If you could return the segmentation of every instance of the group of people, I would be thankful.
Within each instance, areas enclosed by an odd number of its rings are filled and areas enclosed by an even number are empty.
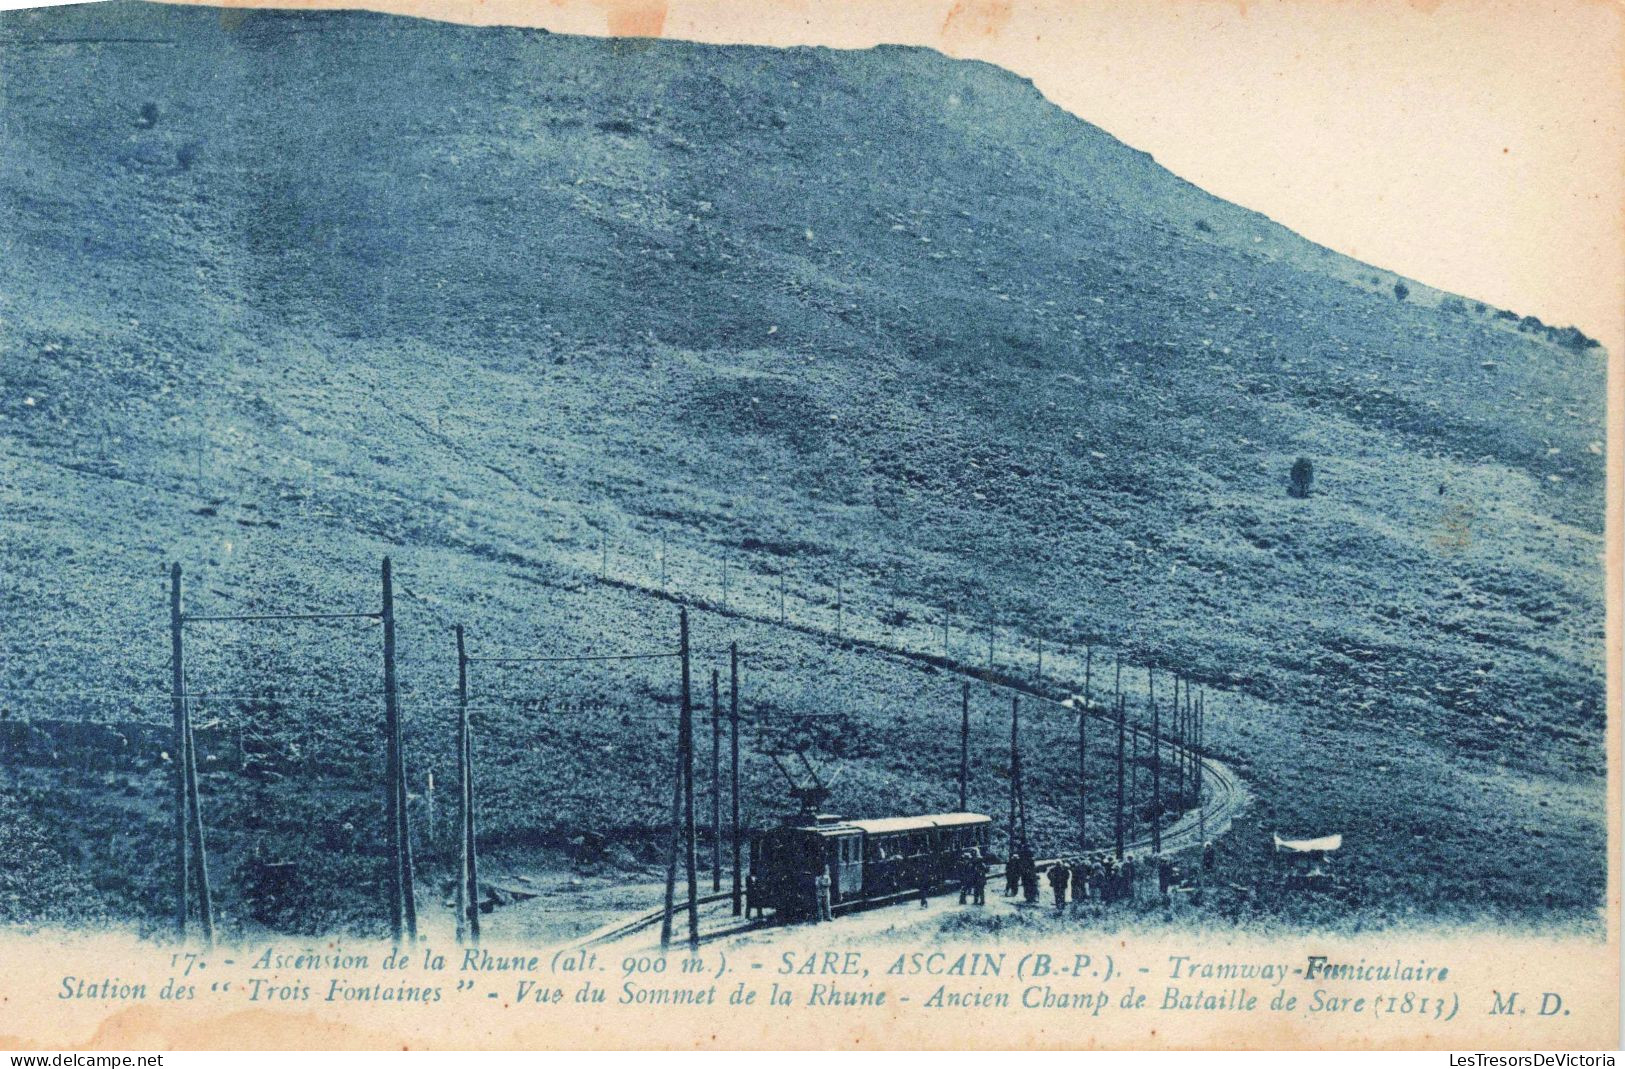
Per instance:
[[[1020,893],[1029,904],[1038,902],[1039,895],[1039,870],[1028,846],[1024,843],[1015,848],[1007,862],[1005,871],[1006,883],[1004,897],[1012,897]]]
[[[1125,858],[1121,862],[1109,852],[1062,858],[1050,863],[1042,874],[1049,885],[1056,910],[1062,909],[1068,902],[1081,903],[1092,900],[1111,902],[1131,897],[1135,874],[1133,858]],[[1028,904],[1036,904],[1040,897],[1040,870],[1029,848],[1021,844],[1012,854],[1005,868],[1005,897],[1020,895]]]
[[[1029,905],[1038,904],[1040,897],[1040,875],[1048,883],[1055,908],[1061,911],[1070,902],[1078,906],[1088,902],[1110,903],[1132,899],[1136,883],[1136,863],[1132,856],[1119,859],[1110,852],[1064,857],[1050,863],[1042,873],[1030,849],[1024,843],[1014,850],[1005,867],[1005,897],[1019,896]],[[973,854],[974,869],[967,869],[970,878],[961,884],[976,894],[975,901],[980,905],[986,877],[986,861]],[[1177,871],[1167,858],[1159,860],[1159,888],[1165,896],[1171,883],[1177,882]],[[967,892],[962,891],[961,904],[966,900]]]
[[[1131,855],[1120,860],[1109,852],[1061,858],[1051,864],[1045,873],[1057,911],[1064,909],[1069,900],[1078,907],[1088,902],[1111,903],[1133,898],[1136,876],[1136,863]],[[1029,902],[1035,901],[1036,896],[1029,896]]]
[[[986,884],[989,872],[989,861],[978,846],[962,852],[956,860],[956,880],[960,889],[959,904],[964,905],[968,900],[977,905],[985,905]]]
[[[1137,868],[1133,855],[1118,859],[1111,851],[1064,858],[1050,864],[1045,873],[1056,911],[1063,910],[1069,901],[1077,907],[1092,901],[1108,904],[1133,899],[1136,892]],[[1038,902],[1038,871],[1030,852],[1023,846],[1016,850],[1006,868],[1006,897],[1015,895],[1019,888],[1028,904]],[[1165,855],[1155,858],[1158,894],[1166,904],[1172,891],[1184,886],[1182,874],[1178,865],[1171,857]],[[1217,863],[1213,843],[1203,843],[1200,865],[1204,872],[1211,872]]]

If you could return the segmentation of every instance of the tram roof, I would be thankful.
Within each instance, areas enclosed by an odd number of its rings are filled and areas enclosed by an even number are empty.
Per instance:
[[[843,825],[870,834],[881,834],[963,826],[991,822],[991,818],[983,814],[968,812],[954,812],[903,817],[893,817],[864,820],[849,820]]]

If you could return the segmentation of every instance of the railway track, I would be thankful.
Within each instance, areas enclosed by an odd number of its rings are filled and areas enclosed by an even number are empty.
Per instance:
[[[1196,848],[1229,830],[1232,819],[1246,802],[1246,793],[1235,773],[1220,761],[1206,757],[1201,761],[1208,796],[1200,807],[1183,813],[1160,832],[1163,852],[1170,853]],[[699,895],[700,923],[699,942],[706,943],[773,926],[769,921],[742,921],[731,915],[731,891]],[[665,910],[659,907],[597,930],[571,944],[576,948],[610,945],[660,926]],[[686,902],[679,904],[673,915],[673,943],[687,941]],[[1148,856],[1154,847],[1151,835],[1125,842],[1125,855]],[[1041,869],[1057,859],[1038,860]],[[1003,876],[1002,865],[991,871],[994,876]],[[916,900],[911,894],[905,900],[912,902]]]

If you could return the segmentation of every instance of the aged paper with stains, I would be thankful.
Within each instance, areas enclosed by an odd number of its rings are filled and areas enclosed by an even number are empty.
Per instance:
[[[1607,1049],[1619,1045],[1620,351],[1625,342],[1625,17],[1613,3],[1148,3],[386,0],[373,6],[115,3],[0,13],[0,605],[0,1046],[8,1049],[455,1048]]]

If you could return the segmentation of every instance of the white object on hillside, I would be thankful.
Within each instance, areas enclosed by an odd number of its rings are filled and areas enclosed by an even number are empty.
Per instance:
[[[1306,852],[1319,851],[1328,852],[1338,850],[1342,844],[1342,834],[1336,834],[1312,839],[1296,840],[1285,840],[1275,833],[1273,837],[1275,849],[1296,852]]]

